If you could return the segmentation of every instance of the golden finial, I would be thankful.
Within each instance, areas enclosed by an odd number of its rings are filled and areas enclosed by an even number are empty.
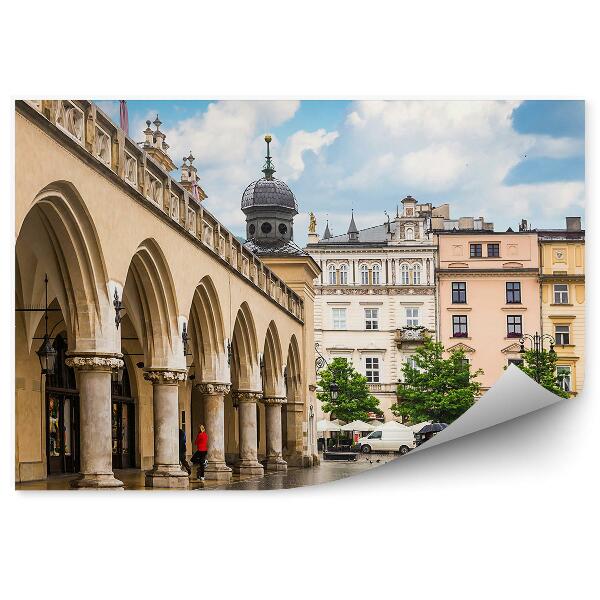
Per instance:
[[[271,135],[267,134],[264,138],[265,142],[269,143],[273,140],[272,139]]]

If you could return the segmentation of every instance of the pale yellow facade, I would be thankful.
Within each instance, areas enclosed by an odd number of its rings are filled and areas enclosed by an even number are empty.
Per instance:
[[[539,232],[539,238],[541,273],[540,281],[541,289],[541,312],[543,333],[551,335],[556,341],[555,350],[558,357],[557,366],[560,371],[568,374],[569,391],[574,395],[580,393],[583,388],[584,376],[585,320],[585,245],[584,232],[576,229],[566,229],[562,231],[553,231]]]
[[[114,452],[128,445],[127,467],[147,470],[146,484],[153,487],[188,487],[188,477],[178,464],[178,428],[186,429],[188,457],[198,424],[204,423],[209,433],[207,479],[228,480],[233,470],[259,476],[266,469],[283,470],[287,465],[310,466],[316,461],[313,305],[313,281],[320,271],[310,256],[276,259],[259,259],[201,205],[204,195],[193,197],[186,186],[174,180],[152,153],[140,148],[89,101],[53,100],[16,103],[15,132],[16,304],[15,365],[15,480],[22,481],[46,478],[51,470],[49,453],[59,468],[80,464],[78,485],[85,487],[120,487],[113,474]],[[36,354],[44,335],[44,276],[48,276],[49,333],[53,343],[59,336],[67,348],[62,368],[75,373],[69,389],[49,391]],[[126,370],[131,411],[118,417],[134,419],[129,439],[114,440],[115,406],[126,401],[114,397],[110,383],[120,366]],[[76,439],[55,457],[57,438],[76,427]],[[122,303],[121,322],[116,324],[115,298]],[[60,402],[61,414],[51,411]]]

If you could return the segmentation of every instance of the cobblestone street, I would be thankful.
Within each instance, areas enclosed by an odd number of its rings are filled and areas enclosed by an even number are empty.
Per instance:
[[[202,482],[192,477],[190,490],[212,490],[216,489],[239,490],[266,490],[287,489],[330,482],[345,478],[384,464],[399,456],[394,454],[372,454],[367,457],[359,454],[357,462],[341,462],[321,461],[320,466],[313,468],[291,468],[285,473],[276,472],[268,473],[263,477],[249,477],[241,478],[235,475],[229,483],[207,481]],[[15,489],[20,491],[35,490],[72,490],[71,483],[78,475],[52,476],[45,480],[16,484]],[[144,487],[144,471],[136,469],[127,470],[115,470],[115,476],[124,483],[126,490],[157,491],[164,492],[177,490],[160,490]]]

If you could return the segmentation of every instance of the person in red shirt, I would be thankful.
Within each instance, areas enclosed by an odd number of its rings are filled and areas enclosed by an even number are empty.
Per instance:
[[[207,451],[208,437],[204,425],[199,425],[198,432],[194,443],[197,449],[196,461],[198,465],[198,469],[197,478],[202,481],[205,479],[204,474]]]

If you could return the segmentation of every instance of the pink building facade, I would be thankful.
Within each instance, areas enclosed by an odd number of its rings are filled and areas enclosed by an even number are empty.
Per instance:
[[[485,390],[492,386],[499,378],[508,364],[520,362],[519,341],[523,333],[534,333],[540,330],[539,252],[536,232],[513,232],[449,231],[437,233],[439,249],[436,278],[437,283],[439,339],[447,350],[463,348],[473,370],[481,369],[485,372],[477,378]]]

